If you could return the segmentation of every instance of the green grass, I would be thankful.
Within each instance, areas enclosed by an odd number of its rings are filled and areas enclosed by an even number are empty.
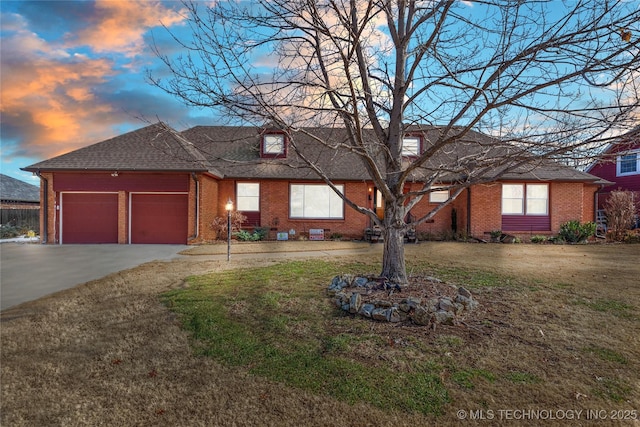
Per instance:
[[[599,299],[593,300],[579,299],[575,303],[584,305],[596,311],[613,315],[620,318],[627,319],[635,319],[639,318],[634,314],[635,306],[613,299]]]
[[[477,369],[469,368],[471,369],[455,370],[452,374],[452,380],[461,387],[467,389],[475,389],[475,384],[478,380],[482,379],[486,381],[493,382],[496,380],[496,376],[492,373],[486,370],[481,369]]]
[[[617,402],[623,402],[628,400],[630,395],[632,392],[632,388],[622,380],[609,378],[597,378],[597,383],[593,390],[593,394]]]
[[[336,272],[336,265],[317,261],[304,263],[297,262],[285,263],[265,268],[242,270],[188,278],[188,288],[168,292],[163,295],[164,302],[181,316],[184,326],[191,334],[197,354],[213,358],[230,366],[244,367],[253,374],[321,394],[326,394],[350,403],[363,401],[384,409],[439,414],[450,398],[439,376],[439,365],[422,361],[405,364],[406,369],[399,372],[383,364],[373,366],[349,356],[351,346],[364,342],[374,345],[381,345],[376,335],[361,335],[357,331],[334,334],[330,324],[343,316],[329,301],[324,292]],[[343,266],[345,272],[361,270],[363,266],[359,264]]]
[[[332,278],[339,274],[376,274],[381,270],[378,263],[311,260],[282,263],[267,267],[241,269],[187,278],[188,286],[163,294],[163,302],[179,315],[184,328],[191,334],[194,352],[254,375],[350,403],[365,402],[387,411],[404,411],[441,416],[454,400],[464,399],[465,404],[478,404],[477,393],[490,395],[493,389],[509,389],[516,393],[524,386],[541,392],[549,387],[548,379],[536,374],[535,366],[548,355],[523,339],[515,347],[511,331],[530,325],[530,312],[504,314],[499,310],[488,314],[486,319],[480,318],[466,330],[444,329],[433,335],[404,329],[404,335],[396,335],[395,328],[346,314],[335,306],[325,292]],[[414,276],[434,276],[448,283],[467,286],[492,301],[505,295],[514,300],[514,306],[527,306],[532,291],[543,304],[552,305],[567,299],[564,287],[559,290],[550,283],[449,266],[442,267],[415,259],[407,263],[407,270]],[[594,383],[592,374],[582,379],[583,388],[605,401],[621,402],[633,394],[633,389],[617,377],[616,370],[623,366],[627,369],[635,363],[618,352],[583,341],[578,346],[591,363],[599,363],[598,372],[603,378]],[[580,317],[608,318],[613,323],[636,319],[634,307],[603,294],[600,298],[588,299],[582,296],[572,300]],[[561,334],[554,334],[555,359],[559,366],[575,365],[574,340]],[[491,350],[495,346],[508,349],[514,359],[510,369],[502,365],[502,353]],[[590,322],[583,322],[578,336],[595,338]],[[475,368],[479,353],[486,357],[485,369]],[[559,372],[547,373],[552,378],[563,377],[561,366]],[[560,325],[561,319],[544,319],[552,325]],[[490,346],[485,345],[488,338],[494,343]]]
[[[535,375],[527,372],[517,371],[513,371],[506,374],[506,379],[514,383],[529,384],[533,384],[541,382],[541,379]]]
[[[440,266],[418,260],[413,260],[407,259],[407,269],[409,272],[413,270],[422,271],[431,271],[433,275],[446,282],[457,283],[466,287],[472,288],[517,288],[523,285],[522,281],[517,278],[508,276],[500,275],[492,272],[453,266]]]
[[[601,347],[591,346],[584,349],[585,352],[590,353],[595,355],[602,360],[619,364],[625,365],[629,362],[626,357],[616,351]]]

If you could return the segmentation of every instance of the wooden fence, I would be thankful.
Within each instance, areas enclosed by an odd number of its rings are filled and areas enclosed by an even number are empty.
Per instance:
[[[3,226],[12,226],[14,227],[32,230],[39,234],[40,226],[40,208],[36,209],[0,209],[0,224]]]

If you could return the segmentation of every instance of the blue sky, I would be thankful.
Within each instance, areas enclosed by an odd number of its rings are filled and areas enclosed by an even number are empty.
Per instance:
[[[87,1],[2,1],[1,6],[1,139],[1,173],[37,185],[40,180],[19,168],[147,125],[147,121],[164,120],[179,130],[199,124],[213,124],[210,112],[187,108],[145,81],[145,70],[160,72],[160,63],[149,47],[154,39],[164,52],[170,53],[174,47],[163,24],[178,34],[186,30],[181,10],[182,4],[176,1],[91,0]]]
[[[155,42],[162,53],[172,56],[179,50],[164,26],[183,40],[191,35],[181,1],[137,0],[86,0],[64,1],[54,0],[24,1],[0,0],[1,24],[0,44],[1,152],[0,172],[37,185],[39,180],[20,168],[118,135],[144,126],[159,119],[179,130],[202,124],[218,124],[212,111],[189,108],[147,82],[145,76],[147,71],[160,78],[167,71],[150,46]],[[257,73],[275,67],[272,58],[262,52],[262,56],[251,65]],[[461,5],[472,16],[481,20],[487,18],[480,6],[462,0]],[[551,3],[547,20],[562,19],[561,3]],[[601,88],[587,88],[587,93],[604,99],[612,95]],[[637,11],[636,0],[628,3],[627,9]],[[434,95],[441,97],[447,97],[441,92]],[[522,122],[515,121],[517,126],[525,126]],[[451,117],[446,110],[442,115]]]

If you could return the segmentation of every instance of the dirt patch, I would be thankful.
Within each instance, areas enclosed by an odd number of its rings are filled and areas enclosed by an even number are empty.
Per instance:
[[[487,287],[474,292],[482,307],[468,327],[441,328],[436,334],[410,326],[370,325],[370,329],[395,346],[417,339],[446,362],[442,380],[451,388],[452,403],[446,414],[436,418],[400,413],[388,414],[366,405],[353,405],[276,384],[192,355],[188,339],[171,312],[159,303],[158,294],[182,285],[185,276],[277,262],[258,246],[263,254],[229,263],[203,260],[199,255],[176,261],[150,263],[2,312],[0,319],[2,403],[0,425],[301,425],[379,425],[457,425],[456,409],[518,409],[524,401],[539,408],[640,409],[637,374],[640,370],[640,327],[636,312],[640,307],[640,245],[609,245],[575,246],[432,243],[407,245],[407,261],[442,268],[456,268],[518,276],[531,283],[531,290]],[[380,257],[382,246],[348,243],[357,247],[355,256],[340,255],[342,260]],[[625,360],[624,364],[603,361],[598,349],[612,349]],[[226,250],[225,245],[188,249],[196,255]],[[508,379],[484,380],[481,372],[496,372]],[[473,389],[461,385],[461,372],[472,378]],[[606,397],[618,392],[624,397],[619,402]],[[323,242],[306,242],[316,251]],[[299,255],[305,246],[294,246]]]

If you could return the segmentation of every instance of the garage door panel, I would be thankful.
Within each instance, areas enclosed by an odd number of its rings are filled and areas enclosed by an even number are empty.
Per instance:
[[[131,243],[146,243],[186,244],[188,229],[188,194],[133,194],[131,198]]]
[[[118,243],[118,195],[110,193],[62,193],[62,243]]]

